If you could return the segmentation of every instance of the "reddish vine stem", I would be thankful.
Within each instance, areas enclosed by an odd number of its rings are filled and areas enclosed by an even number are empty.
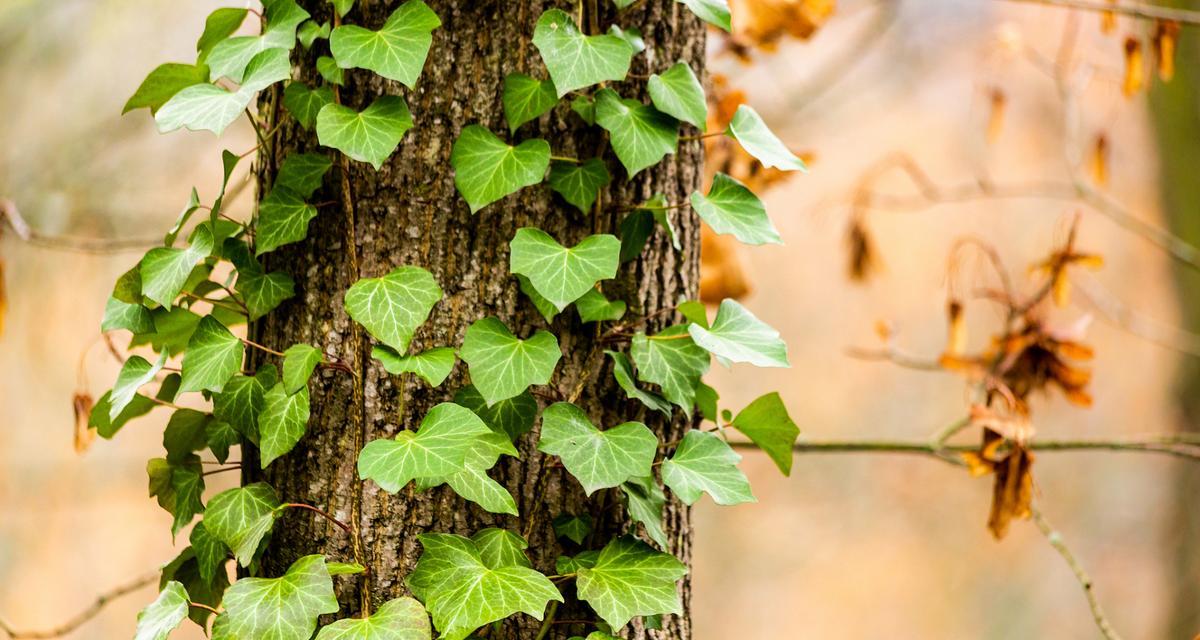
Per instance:
[[[351,527],[346,523],[340,520],[331,514],[317,507],[303,503],[286,503],[281,506],[287,508],[293,508],[311,511],[321,516],[341,529],[349,535],[353,534]]]

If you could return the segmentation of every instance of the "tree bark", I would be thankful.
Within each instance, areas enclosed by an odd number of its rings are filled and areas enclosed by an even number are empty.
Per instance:
[[[281,349],[305,342],[350,365],[363,382],[336,370],[322,370],[311,383],[312,414],[306,435],[292,452],[262,471],[248,464],[245,481],[270,481],[285,502],[305,502],[325,509],[359,530],[363,547],[356,552],[352,537],[311,513],[292,509],[276,527],[262,567],[277,576],[298,556],[319,552],[347,562],[361,556],[369,568],[368,576],[337,580],[344,616],[406,593],[404,581],[422,551],[415,535],[432,530],[467,535],[493,525],[527,534],[534,568],[553,575],[555,557],[582,549],[555,537],[550,521],[561,513],[590,514],[596,522],[591,549],[630,528],[619,490],[605,490],[587,500],[579,484],[535,448],[539,428],[517,440],[521,458],[503,458],[490,475],[513,492],[520,517],[489,514],[443,487],[420,493],[409,487],[394,496],[356,477],[357,453],[366,442],[417,427],[427,411],[469,380],[462,362],[442,387],[431,388],[415,376],[391,376],[369,358],[371,339],[347,317],[342,305],[345,290],[360,277],[378,277],[403,264],[431,270],[446,294],[414,338],[412,351],[461,343],[466,328],[477,319],[496,315],[521,338],[546,325],[508,272],[509,241],[519,227],[537,226],[568,247],[591,233],[616,233],[626,207],[659,193],[678,203],[700,186],[703,149],[700,141],[681,142],[677,153],[630,181],[609,149],[602,131],[588,127],[569,109],[570,95],[549,115],[523,126],[514,139],[545,138],[556,155],[589,158],[604,152],[613,180],[593,213],[582,215],[543,185],[526,189],[472,215],[454,185],[449,153],[461,129],[477,122],[507,137],[501,99],[504,76],[516,72],[548,77],[531,38],[539,15],[559,3],[539,0],[428,0],[442,20],[418,86],[413,91],[362,70],[347,71],[340,102],[360,110],[382,94],[403,95],[416,123],[381,171],[339,156],[314,201],[323,203],[305,241],[270,253],[269,268],[288,272],[296,280],[297,296],[251,328],[255,340]],[[564,356],[542,406],[581,388],[577,403],[605,428],[632,419],[644,421],[665,441],[676,440],[689,425],[681,420],[668,423],[628,400],[614,382],[594,326],[581,324],[570,308],[547,327],[558,336]],[[692,212],[669,210],[683,250],[675,251],[661,229],[653,235],[642,257],[623,265],[616,280],[603,284],[606,296],[629,302],[629,318],[652,313],[698,294],[699,224]],[[674,0],[646,0],[619,15],[621,26],[640,28],[648,49],[635,57],[631,72],[643,78],[682,59],[702,73],[705,43],[703,24]],[[279,88],[259,105],[272,123],[282,123],[275,145],[259,159],[260,194],[268,190],[275,170],[289,152],[319,150],[315,134],[301,129],[282,107]],[[671,498],[664,515],[673,554],[690,564],[691,534],[688,508]],[[645,631],[635,620],[629,638],[690,638],[689,582],[681,582],[684,615],[666,617],[661,631]],[[347,21],[378,29],[402,0],[360,0]],[[618,16],[608,1],[584,1],[584,30],[603,32]],[[541,623],[519,614],[489,638],[535,638]],[[298,53],[299,79],[317,85],[316,58],[328,52],[320,41],[311,51]],[[567,583],[559,620],[595,620],[591,611],[573,600],[573,587]],[[300,3],[320,21],[332,18],[327,0],[304,0]],[[555,624],[546,638],[566,638],[591,629],[577,624]],[[622,96],[646,99],[644,80],[616,83]],[[647,330],[659,329],[672,316],[662,315]]]

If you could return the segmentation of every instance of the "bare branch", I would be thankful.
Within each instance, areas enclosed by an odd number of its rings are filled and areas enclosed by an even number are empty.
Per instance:
[[[90,606],[60,625],[46,630],[17,630],[4,620],[0,619],[0,628],[11,640],[25,640],[58,638],[67,635],[92,619],[101,612],[106,605],[121,597],[137,591],[149,585],[156,583],[159,579],[159,572],[155,571],[144,575],[131,582],[117,587],[98,596]]]
[[[1106,2],[1095,0],[1005,0],[1011,2],[1042,5],[1099,12],[1109,12],[1149,20],[1170,20],[1194,26],[1200,25],[1200,12],[1163,6],[1142,3],[1126,4],[1115,2]]]
[[[1038,508],[1032,507],[1032,518],[1040,531],[1068,565],[1083,589],[1097,627],[1107,640],[1121,640],[1121,636],[1116,632],[1107,618],[1094,592],[1094,586],[1090,577],[1079,563],[1063,540],[1061,534],[1052,527]]]

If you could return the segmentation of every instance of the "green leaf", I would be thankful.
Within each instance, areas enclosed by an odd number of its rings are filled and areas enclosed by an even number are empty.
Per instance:
[[[167,452],[167,461],[176,465],[185,462],[190,456],[194,452],[203,450],[207,445],[205,430],[207,424],[212,417],[208,414],[187,407],[174,411],[164,431],[163,440],[164,448]]]
[[[628,262],[638,257],[642,252],[649,237],[654,232],[655,219],[651,212],[640,208],[628,214],[622,221],[620,225],[621,246],[620,259],[622,263]]]
[[[149,496],[156,497],[159,505],[173,516],[172,532],[173,536],[190,523],[196,514],[205,510],[201,498],[204,488],[203,470],[198,456],[190,455],[175,463],[163,458],[155,458],[148,461],[147,472],[149,479]]]
[[[303,197],[286,187],[278,184],[259,205],[259,218],[256,237],[256,255],[262,255],[284,245],[304,240],[307,236],[308,224],[318,213],[316,207],[305,202]]]
[[[330,36],[330,31],[331,27],[329,21],[319,25],[315,20],[308,20],[301,25],[297,32],[297,38],[301,44],[305,49],[310,49],[315,41],[319,39],[328,39]]]
[[[393,439],[374,440],[364,447],[358,458],[358,469],[360,478],[373,480],[387,492],[396,493],[413,479],[446,477],[464,470],[467,453],[480,436],[491,434],[491,430],[470,410],[452,403],[441,403],[429,411],[416,432],[402,431]]]
[[[605,622],[615,629],[621,628],[635,616],[665,613],[680,614],[682,610],[675,583],[688,572],[686,566],[670,554],[659,552],[644,543],[627,536],[611,540],[601,552],[594,567],[579,569],[576,584],[579,597],[590,605]]]
[[[545,409],[542,415],[542,426],[538,449],[543,452],[559,456],[568,472],[580,482],[589,496],[599,489],[617,487],[630,478],[646,476],[651,473],[658,442],[654,434],[642,423],[628,422],[604,431],[597,430],[582,409],[570,403],[558,402]]]
[[[275,178],[275,185],[285,187],[305,199],[311,198],[314,193],[321,187],[324,177],[332,166],[332,162],[329,157],[323,154],[311,153],[293,153],[286,157]]]
[[[572,557],[560,556],[555,560],[556,572],[561,575],[572,574],[577,573],[579,569],[594,567],[600,552],[597,550],[586,550]]]
[[[261,463],[261,468],[265,469],[271,462],[290,451],[305,433],[310,415],[310,401],[307,386],[292,394],[287,393],[284,383],[279,383],[266,392],[258,426]]]
[[[219,8],[211,13],[206,20],[205,28],[196,46],[200,63],[207,58],[213,47],[230,37],[241,27],[249,10],[243,8]],[[201,82],[208,80],[208,71],[206,68]]]
[[[270,50],[281,50],[285,52],[295,47],[297,27],[310,17],[309,13],[298,6],[294,0],[268,0],[263,4],[266,12],[267,23],[262,35],[234,37],[222,40],[214,46],[208,54],[207,61],[210,68],[209,79],[215,82],[221,77],[226,77],[236,83],[245,84],[244,76],[248,74],[249,65],[253,59],[261,53]]]
[[[620,38],[631,46],[635,54],[644,51],[646,47],[645,42],[639,29],[633,27],[623,28],[615,24],[609,26],[609,34]]]
[[[160,307],[150,311],[155,325],[155,332],[147,334],[135,334],[130,344],[131,347],[150,344],[155,351],[164,352],[171,356],[177,355],[185,350],[187,343],[202,317],[185,308],[179,307],[173,307],[169,309]]]
[[[202,64],[192,65],[177,63],[166,63],[155,68],[145,79],[123,107],[122,114],[141,108],[149,108],[153,115],[175,95],[186,88],[207,82],[208,67]]]
[[[706,328],[710,326],[707,314],[707,308],[705,304],[699,301],[693,300],[686,300],[675,306],[679,313],[689,322],[694,323]]]
[[[164,354],[153,364],[139,356],[131,356],[124,362],[115,382],[109,397],[109,408],[107,416],[110,421],[115,421],[131,403],[140,388],[154,379],[165,363],[166,358]]]
[[[648,213],[652,220],[662,226],[671,242],[673,248],[679,252],[682,248],[678,235],[675,228],[670,219],[670,208],[667,204],[665,198],[662,194],[657,194],[642,203],[634,213],[641,211]]]
[[[214,247],[214,237],[208,224],[201,224],[192,232],[187,249],[167,247],[160,247],[152,249],[144,256],[140,264],[140,276],[142,283],[142,294],[151,300],[165,307],[170,307],[176,297],[183,288],[196,263],[210,254]]]
[[[480,626],[523,612],[540,620],[549,600],[562,601],[562,596],[546,576],[526,566],[518,565],[487,565],[474,541],[464,537],[450,534],[422,534],[418,538],[425,548],[415,568],[406,581],[414,594],[424,601],[442,640],[463,640]]]
[[[740,412],[730,424],[744,434],[770,457],[785,476],[790,475],[793,459],[793,447],[800,432],[796,424],[792,421],[782,400],[777,392],[772,392],[758,398]]]
[[[237,285],[237,290],[242,296],[244,302],[249,312],[249,320],[253,321],[263,317],[284,301],[291,298],[295,295],[294,282],[288,274],[280,272],[275,272],[269,274],[263,273],[248,275],[244,273],[239,274]]]
[[[225,491],[213,497],[206,508],[203,523],[210,534],[231,549],[242,566],[249,566],[261,541],[271,530],[275,521],[279,517],[281,505],[273,488],[266,483],[260,482]]]
[[[559,9],[552,9],[543,13],[536,25],[533,42],[538,49],[546,65],[560,98],[572,91],[602,82],[623,80],[628,72],[634,49],[622,38],[610,35],[585,36],[569,15]]]
[[[761,367],[789,367],[786,344],[780,339],[778,332],[758,319],[741,305],[732,299],[722,300],[710,329],[696,324],[689,325],[688,331],[697,345],[711,353],[732,362],[745,362]]]
[[[286,394],[294,394],[307,387],[309,379],[319,364],[324,361],[321,351],[316,348],[306,344],[296,344],[284,351],[284,360],[282,370],[283,389]]]
[[[206,444],[213,453],[218,462],[223,463],[227,460],[230,447],[241,444],[242,436],[230,423],[214,419],[207,422],[205,429]]]
[[[592,288],[574,302],[582,323],[605,321],[614,322],[621,319],[625,314],[627,306],[624,301],[610,301],[599,290]]]
[[[311,130],[315,123],[319,113],[325,106],[334,102],[333,90],[328,85],[313,89],[301,82],[290,82],[284,92],[283,102],[288,111],[292,114],[305,130]]]
[[[565,248],[549,235],[539,229],[526,227],[517,231],[511,242],[510,269],[512,273],[526,276],[537,291],[560,311],[593,288],[598,281],[615,277],[619,263],[620,241],[614,236],[604,234],[590,236],[571,248]]]
[[[694,402],[696,385],[700,377],[708,370],[710,361],[708,353],[687,336],[688,326],[677,325],[668,328],[652,337],[639,332],[632,340],[630,353],[637,367],[640,380],[661,386],[665,399],[682,408],[689,416]]]
[[[345,295],[344,306],[351,318],[363,325],[373,337],[399,353],[406,352],[413,334],[427,319],[432,308],[443,297],[443,292],[431,273],[419,267],[402,266],[382,277],[361,279],[349,288]]]
[[[190,598],[184,586],[178,582],[170,581],[155,600],[138,614],[134,640],[166,640],[188,615]]]
[[[687,63],[680,61],[661,74],[653,74],[648,81],[647,88],[653,104],[660,111],[697,127],[702,131],[706,130],[707,114],[707,104],[703,89],[695,74]]]
[[[243,83],[237,91],[231,92],[214,84],[196,84],[180,90],[157,111],[155,118],[160,133],[167,133],[183,127],[193,131],[208,130],[218,136],[245,111],[257,92],[277,82],[291,78],[291,68],[287,50],[281,49],[269,49],[257,55],[246,68]]]
[[[139,394],[134,395],[129,403],[119,414],[115,419],[109,418],[111,392],[106,392],[96,403],[89,415],[88,424],[97,430],[97,434],[106,439],[111,439],[128,421],[145,415],[158,406],[154,401],[147,397]]]
[[[331,576],[342,575],[355,575],[365,573],[366,569],[363,565],[356,563],[327,562],[327,568]]]
[[[394,11],[380,30],[373,31],[354,25],[343,25],[334,30],[330,38],[330,51],[342,69],[363,68],[372,71],[385,78],[397,81],[410,88],[414,87],[425,63],[432,40],[432,31],[442,25],[437,15],[422,0],[409,0]]]
[[[360,113],[348,107],[336,104],[326,105],[317,115],[316,128],[320,144],[339,150],[354,160],[370,163],[377,171],[397,148],[403,136],[413,125],[412,117],[404,100],[395,96],[382,96]]]
[[[593,522],[592,518],[586,514],[580,515],[572,515],[564,514],[555,518],[553,522],[553,527],[557,536],[567,538],[577,544],[582,545],[592,530]]]
[[[645,168],[658,164],[666,155],[675,153],[678,135],[678,120],[636,100],[624,100],[612,89],[601,89],[596,95],[596,122],[609,132],[613,149],[631,178]]]
[[[517,456],[518,452],[504,433],[493,430],[493,432],[479,437],[469,448],[464,459],[464,470],[448,476],[422,479],[418,480],[418,489],[427,489],[444,483],[449,485],[460,497],[478,504],[489,512],[518,515],[516,502],[506,488],[488,476],[487,470],[495,465],[500,455]]]
[[[140,304],[128,304],[111,296],[107,301],[101,327],[102,333],[117,330],[128,330],[134,333],[152,333],[155,329],[152,315],[150,311]]]
[[[787,148],[769,129],[754,109],[743,104],[737,110],[729,126],[729,134],[737,140],[747,152],[767,168],[775,167],[785,171],[808,171],[804,163]]]
[[[142,284],[139,264],[125,272],[117,279],[112,292],[112,297],[122,302],[129,304],[139,304],[143,303]],[[197,193],[194,188],[193,194]]]
[[[692,12],[703,20],[727,32],[731,32],[731,17],[727,0],[676,0],[687,6]]]
[[[718,415],[717,405],[719,397],[715,389],[701,381],[697,386],[696,391],[696,404],[701,413],[704,418],[715,423],[718,421]]]
[[[169,247],[173,245],[178,235],[184,226],[194,213],[201,207],[197,190],[193,187],[187,203],[164,238],[164,245]],[[137,282],[138,292],[140,298],[140,275]],[[127,302],[131,302],[131,300],[123,300]]]
[[[467,329],[460,354],[462,358],[468,365],[472,382],[489,406],[522,393],[531,385],[543,385],[549,383],[562,354],[554,334],[540,330],[526,340],[517,339],[501,321],[493,317],[479,319]]]
[[[187,547],[173,560],[162,568],[159,586],[162,590],[172,580],[179,582],[184,586],[192,602],[215,607],[219,606],[225,590],[229,585],[228,578],[225,572],[217,572],[211,580],[206,580],[200,575],[194,551],[191,547]],[[201,607],[191,607],[188,616],[192,620],[198,625],[207,628],[208,619],[213,615]]]
[[[315,640],[429,640],[432,636],[430,620],[423,606],[415,599],[404,597],[391,600],[385,603],[370,617],[339,620],[321,629]]]
[[[621,485],[622,492],[625,496],[627,512],[632,520],[643,525],[649,538],[664,549],[668,547],[668,540],[662,525],[663,511],[666,501],[665,495],[662,488],[658,485],[653,476],[648,476],[643,478],[635,478]]]
[[[320,76],[330,85],[344,85],[345,81],[345,75],[343,70],[337,66],[337,62],[330,56],[320,56],[317,60],[316,67]]]
[[[490,406],[476,388],[472,385],[467,385],[458,390],[454,397],[454,402],[471,410],[493,430],[507,434],[510,440],[514,440],[522,435],[531,431],[539,408],[536,399],[527,391],[510,398],[496,402]]]
[[[688,505],[694,504],[705,491],[720,505],[733,505],[755,501],[748,481],[737,465],[741,458],[718,435],[693,429],[686,433],[672,457],[663,463],[661,472],[664,483]]]
[[[280,578],[241,578],[227,590],[222,604],[225,610],[215,621],[213,628],[212,640],[268,639],[273,640],[309,640],[316,630],[318,617],[323,614],[338,613],[339,607],[323,555],[309,555],[296,560]]]
[[[548,324],[553,322],[554,318],[558,315],[560,311],[555,305],[540,294],[527,277],[517,274],[516,276],[520,290],[532,303],[538,312],[545,320]]]
[[[180,392],[205,391],[221,391],[227,381],[241,370],[245,348],[244,344],[219,321],[211,316],[205,316],[200,322],[188,343],[187,350],[182,361],[182,379]]]
[[[225,545],[210,534],[202,521],[194,526],[189,537],[189,543],[194,552],[199,572],[204,581],[211,583],[216,576],[217,572],[223,569],[228,557],[228,550]]]
[[[345,17],[353,7],[355,3],[355,0],[327,0],[328,3],[333,5],[339,16],[340,17]]]
[[[505,117],[511,132],[515,132],[521,125],[539,117],[552,109],[558,101],[553,82],[549,80],[539,81],[525,74],[513,73],[505,77],[502,99]]]
[[[454,349],[450,347],[443,347],[431,349],[420,353],[408,356],[402,356],[386,346],[377,346],[372,350],[371,357],[380,360],[386,370],[393,375],[400,375],[406,373],[415,373],[427,382],[431,386],[435,387],[440,386],[451,373],[456,362],[456,354]]]
[[[478,531],[470,537],[477,549],[484,564],[490,567],[497,567],[518,566],[531,567],[531,563],[525,553],[528,543],[524,538],[508,530],[493,527],[483,529]]]
[[[595,116],[595,104],[593,99],[589,96],[578,96],[571,101],[571,109],[586,123],[590,126],[596,125]]]
[[[769,243],[782,244],[781,238],[770,220],[760,199],[742,183],[722,173],[716,173],[707,197],[698,191],[691,195],[691,206],[713,230],[720,234],[733,234],[740,242],[756,245]]]
[[[214,414],[217,419],[229,423],[239,432],[252,442],[257,444],[259,440],[258,427],[258,420],[265,404],[265,397],[267,390],[275,386],[277,375],[273,366],[262,367],[253,377],[238,374],[227,382],[222,392],[213,395]]]
[[[592,158],[580,163],[556,161],[551,164],[548,182],[551,189],[559,194],[568,202],[584,213],[589,212],[601,189],[611,182],[611,177],[603,161],[597,158]]]
[[[613,361],[613,370],[614,378],[629,398],[638,400],[647,407],[662,413],[669,418],[673,411],[671,403],[659,395],[641,389],[636,385],[633,365],[626,354],[612,351],[605,352]]]
[[[472,213],[525,187],[540,183],[545,175],[550,161],[550,146],[545,140],[537,139],[527,140],[514,147],[507,144],[483,126],[475,124],[464,128],[452,148],[451,163],[455,171],[455,185],[468,204]]]

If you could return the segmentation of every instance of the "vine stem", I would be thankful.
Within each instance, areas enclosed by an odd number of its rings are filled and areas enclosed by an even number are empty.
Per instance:
[[[189,607],[194,608],[201,609],[210,612],[215,615],[220,615],[220,612],[216,609],[210,606],[201,603],[195,602],[189,602]]]
[[[559,603],[556,601],[551,601],[548,610],[540,628],[534,640],[544,640],[548,634],[556,615]]]
[[[107,604],[121,597],[135,592],[145,587],[158,582],[160,573],[156,570],[140,577],[135,580],[115,588],[98,596],[91,605],[67,621],[53,628],[45,630],[18,630],[4,620],[0,618],[0,629],[12,640],[28,640],[58,638],[71,633],[99,614]]]
[[[679,139],[682,142],[696,141],[726,135],[729,130],[725,130],[717,131],[694,135],[680,136]]]
[[[353,536],[353,531],[350,525],[340,520],[331,514],[315,506],[303,503],[286,503],[281,506],[284,508],[295,508],[309,511],[318,514],[337,526],[349,535]],[[355,560],[365,568],[368,573],[371,570],[362,562],[362,558],[356,555]]]
[[[243,344],[260,350],[272,355],[280,357],[285,357],[284,353],[267,347],[245,338],[239,338]]]
[[[551,155],[550,158],[553,161],[557,161],[566,162],[574,164],[581,164],[580,160],[576,158],[563,156],[559,156]]]
[[[1061,534],[1053,528],[1038,508],[1032,507],[1031,512],[1034,523],[1050,544],[1059,554],[1070,568],[1083,590],[1096,625],[1100,631],[1107,640],[1121,640],[1121,637],[1112,626],[1094,592],[1094,584],[1090,577],[1063,540]]]

